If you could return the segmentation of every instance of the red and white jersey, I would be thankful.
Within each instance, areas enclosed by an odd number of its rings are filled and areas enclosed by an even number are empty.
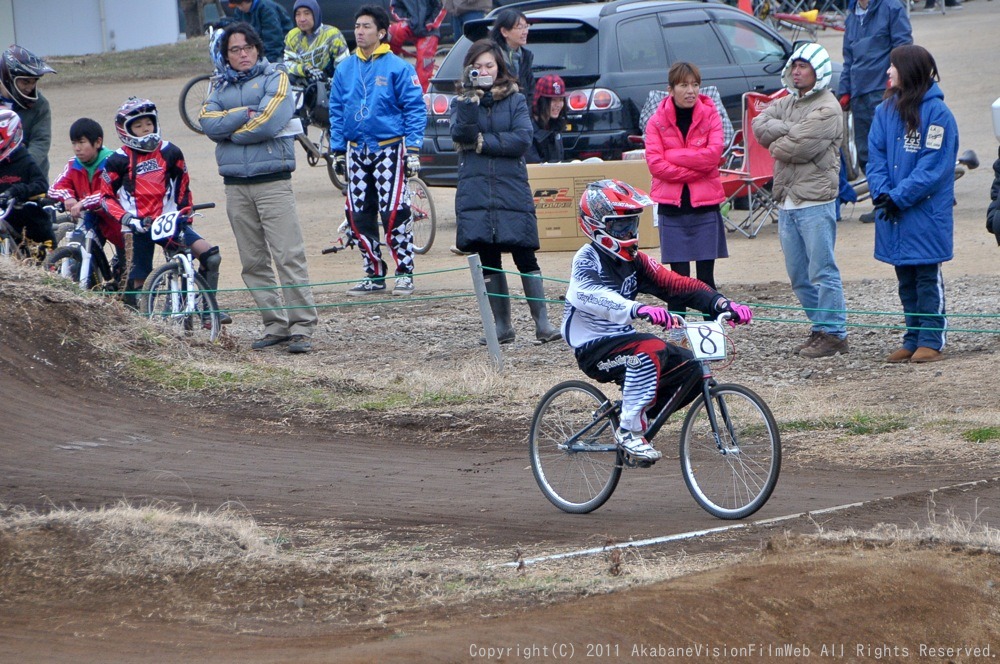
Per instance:
[[[641,292],[705,312],[713,311],[716,303],[722,296],[703,282],[671,271],[640,250],[633,261],[626,262],[611,256],[590,242],[577,252],[573,260],[571,278],[566,297],[562,333],[567,343],[575,349],[598,339],[634,333],[632,322],[635,318],[636,296]]]
[[[158,149],[151,152],[142,152],[123,146],[107,159],[101,186],[103,207],[111,216],[120,221],[126,212],[135,217],[153,217],[187,207],[193,203],[189,187],[189,178],[181,149],[164,140]]]

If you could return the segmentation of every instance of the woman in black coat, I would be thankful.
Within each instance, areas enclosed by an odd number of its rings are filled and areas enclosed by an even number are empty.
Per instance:
[[[509,294],[506,275],[502,270],[501,252],[510,252],[521,276],[523,287],[535,325],[537,339],[544,342],[561,338],[560,332],[548,321],[543,283],[535,252],[539,247],[537,220],[524,157],[531,143],[532,126],[525,100],[510,74],[498,45],[488,38],[473,43],[465,58],[463,80],[456,85],[459,92],[451,107],[451,132],[459,157],[456,198],[457,248],[465,252],[478,253],[485,269],[484,276],[500,343],[511,343],[516,336],[511,324]]]

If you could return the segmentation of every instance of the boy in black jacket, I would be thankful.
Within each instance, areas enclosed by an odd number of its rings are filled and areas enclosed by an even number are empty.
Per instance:
[[[5,210],[11,202],[23,203],[33,198],[43,196],[48,188],[47,179],[23,145],[23,130],[19,116],[13,110],[0,110],[0,211]],[[45,243],[50,248],[55,246],[56,240],[49,217],[44,210],[38,207],[31,206],[12,210],[5,220],[19,233],[22,233],[33,241]]]

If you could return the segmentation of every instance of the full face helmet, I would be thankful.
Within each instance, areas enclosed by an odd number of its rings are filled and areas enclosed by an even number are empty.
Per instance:
[[[582,195],[580,202],[579,224],[587,237],[608,254],[626,262],[634,259],[638,250],[638,231],[640,216],[644,208],[654,203],[644,192],[618,180],[608,179],[590,183]]]
[[[39,78],[48,73],[55,73],[55,70],[50,67],[40,58],[31,52],[17,45],[12,45],[0,55],[0,82],[15,103],[25,109],[31,108],[38,98],[37,87],[31,94],[26,94],[19,89],[16,83],[19,78]]]
[[[13,110],[3,109],[0,112],[0,161],[5,160],[17,147],[21,145],[23,138],[23,130],[20,118]]]
[[[117,134],[122,144],[141,152],[152,152],[160,145],[161,140],[157,109],[151,100],[131,97],[119,108],[115,118],[115,126]],[[144,117],[152,118],[154,126],[153,132],[141,137],[135,135],[132,131],[132,124],[137,120]]]

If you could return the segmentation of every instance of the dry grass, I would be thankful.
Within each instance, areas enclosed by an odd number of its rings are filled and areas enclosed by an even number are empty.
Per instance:
[[[208,54],[208,38],[203,36],[171,44],[155,46],[140,49],[80,56],[50,57],[46,59],[59,73],[45,77],[41,87],[54,87],[84,85],[98,83],[190,77],[211,72],[212,66]]]

